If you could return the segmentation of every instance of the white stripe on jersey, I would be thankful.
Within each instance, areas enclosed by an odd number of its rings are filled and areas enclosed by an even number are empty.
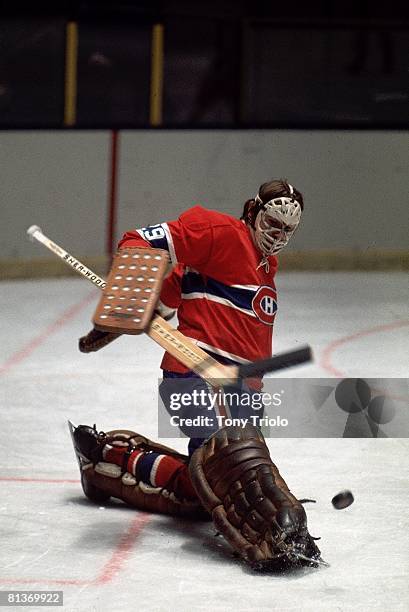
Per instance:
[[[141,237],[141,238],[148,242],[154,241],[154,238],[150,241],[145,234],[144,231],[149,229],[149,227],[152,227],[152,229],[160,228],[163,230],[166,240],[172,264],[175,265],[178,263],[174,247],[173,239],[167,223],[163,223],[153,226],[149,226],[146,228],[137,229],[135,230]]]
[[[165,456],[166,455],[160,454],[155,460],[152,466],[150,474],[150,481],[152,485],[153,486],[157,486],[156,479],[156,474],[160,463]]]
[[[229,287],[251,291],[255,293],[260,289],[261,285],[252,285],[232,284],[230,285],[226,284],[227,287]],[[199,271],[192,267],[188,266],[186,266],[184,270],[183,274],[186,275],[190,272],[194,273],[198,275],[202,275]]]
[[[136,476],[136,466],[139,460],[143,455],[144,453],[141,451],[140,453],[133,457],[132,458],[130,466],[131,470],[130,470],[132,475]]]
[[[181,293],[182,298],[187,300],[192,299],[205,299],[225,305],[241,312],[247,315],[252,317],[257,318],[254,312],[250,310],[244,309],[237,306],[227,299],[207,293],[203,292],[194,292],[190,293]]]
[[[178,263],[176,256],[173,240],[172,236],[167,223],[162,223],[161,226],[164,229],[169,249],[169,253],[171,260],[172,264],[175,265]]]
[[[257,292],[260,287],[260,285],[249,285],[231,284],[233,285],[228,285],[234,288],[247,290],[251,290],[252,291]]]

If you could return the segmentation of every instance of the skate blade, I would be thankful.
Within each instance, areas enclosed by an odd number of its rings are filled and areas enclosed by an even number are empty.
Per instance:
[[[84,471],[83,470],[84,465],[90,464],[90,460],[79,452],[76,446],[74,437],[74,433],[76,429],[76,426],[69,420],[67,420],[68,426],[70,433],[71,438],[75,455],[79,466],[80,472]]]

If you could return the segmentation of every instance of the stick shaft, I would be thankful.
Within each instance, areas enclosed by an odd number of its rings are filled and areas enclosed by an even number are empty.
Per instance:
[[[233,368],[226,367],[219,363],[199,347],[188,339],[180,332],[174,328],[159,315],[155,315],[146,331],[148,336],[188,368],[194,371],[204,379],[209,382],[215,379],[233,378]],[[52,241],[39,229],[29,234],[63,260],[66,264],[102,290],[106,285],[106,281],[84,265],[61,247]]]
[[[310,346],[307,345],[295,350],[284,353],[256,362],[239,366],[239,376],[244,377],[259,376],[266,372],[275,371],[302,364],[312,360],[312,352]]]
[[[39,230],[37,230],[30,235],[59,257],[68,265],[78,273],[97,286],[102,289],[107,285],[104,279],[100,277],[75,258],[61,247],[52,241]]]

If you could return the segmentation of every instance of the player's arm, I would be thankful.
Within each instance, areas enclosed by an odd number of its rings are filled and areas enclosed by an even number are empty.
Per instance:
[[[183,265],[179,264],[171,270],[164,280],[162,286],[159,300],[156,306],[156,311],[160,316],[166,320],[170,320],[174,315],[181,302],[181,282],[183,274]],[[103,348],[119,337],[122,334],[98,330],[94,328],[86,335],[79,339],[79,350],[84,353],[95,352]],[[140,247],[141,245],[140,239],[137,238]],[[150,246],[147,242],[144,246]]]
[[[168,320],[172,318],[181,303],[181,283],[183,274],[184,266],[179,263],[166,277],[163,282],[160,295],[160,298],[156,307],[157,312],[166,320]]]
[[[183,213],[177,220],[158,224],[131,231],[125,233],[119,244],[119,248],[148,246],[167,250],[173,265],[182,264],[193,267],[199,266],[210,258],[213,240],[213,231],[210,211],[197,206]]]
[[[178,220],[154,225],[131,231],[126,232],[119,243],[119,248],[142,247],[163,249],[168,251],[172,264],[177,267],[163,283],[158,311],[161,316],[168,319],[172,317],[180,302],[180,286],[183,266],[177,264],[183,264],[195,267],[208,260],[212,246],[212,227],[208,217],[208,211],[200,207],[194,207],[181,215]],[[79,340],[79,348],[81,352],[87,353],[99,350],[117,338],[120,334],[94,329]]]

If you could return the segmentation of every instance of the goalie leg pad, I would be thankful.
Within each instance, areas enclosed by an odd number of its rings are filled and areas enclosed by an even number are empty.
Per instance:
[[[262,434],[257,428],[248,425],[244,428],[238,427],[224,427],[214,434],[193,454],[189,467],[192,483],[203,505],[212,516],[216,529],[221,532],[236,552],[255,569],[267,569],[296,564],[318,565],[321,553],[308,532],[306,514],[302,505],[291,492],[272,461]]]
[[[187,465],[188,457],[168,447],[151,441],[135,432],[127,430],[117,430],[99,434],[95,428],[82,425],[75,428],[70,424],[74,448],[80,465],[82,486],[86,497],[99,504],[113,496],[138,509],[179,516],[188,516],[202,519],[207,516],[191,485]],[[138,464],[148,466],[151,477],[160,480],[165,476],[170,475],[160,487],[147,482],[148,478],[142,479]],[[159,474],[161,463],[166,468]]]

